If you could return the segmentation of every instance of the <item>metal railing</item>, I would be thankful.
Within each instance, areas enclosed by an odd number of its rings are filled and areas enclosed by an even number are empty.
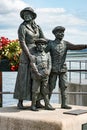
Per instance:
[[[79,75],[78,80],[79,78],[78,84],[82,83],[82,76],[81,76],[84,71],[85,79],[87,79],[87,60],[67,60],[66,62],[68,65],[67,64],[68,68],[68,74],[69,72],[68,77],[69,82],[72,82],[72,75],[70,74],[74,73],[78,73]],[[12,94],[15,92],[2,92],[2,90],[1,88],[0,94]],[[77,64],[78,62],[78,69],[74,67],[73,69],[73,63],[75,67],[76,62]],[[2,80],[1,82],[2,78],[1,76],[0,85],[1,87],[2,82]],[[82,67],[82,64],[84,64],[84,67]]]
[[[82,74],[86,75],[85,76],[85,79],[87,79],[87,60],[68,60],[66,61],[68,68],[68,78],[69,82],[72,82],[72,73],[78,73],[79,75],[79,80],[78,84],[81,84],[82,82]],[[2,80],[1,82],[2,78],[2,74],[0,77],[1,77],[0,80],[0,99],[1,105],[0,106],[2,106],[2,95],[5,94],[14,94],[14,92],[6,91],[2,91]],[[76,94],[81,95],[87,95],[87,92],[67,92],[68,95],[78,95]],[[53,94],[61,94],[58,92],[53,92]],[[73,63],[75,67],[76,64],[76,69],[74,66],[73,68]],[[78,64],[78,69],[77,66],[77,62]]]
[[[79,80],[78,84],[81,84],[82,82],[82,76],[81,75],[83,71],[85,75],[85,79],[87,79],[87,60],[67,60],[66,63],[68,63],[68,74],[69,72],[68,76],[69,82],[72,82],[72,77],[71,73],[79,73]],[[6,93],[6,91],[4,92],[0,91],[0,95],[3,94],[14,94],[14,92],[7,91]],[[78,69],[76,68],[72,68],[72,64],[75,63],[73,64],[78,63],[79,63],[79,65]],[[84,66],[85,68],[82,67],[82,63],[84,63]],[[0,81],[1,84],[0,85],[2,84],[2,81]],[[2,79],[1,78],[1,80],[2,80]],[[2,89],[1,88],[1,90],[2,90]],[[69,92],[68,91],[68,93],[69,93]]]
[[[70,74],[74,73],[78,73],[79,74],[78,77],[79,81],[78,84],[81,84],[82,82],[82,72],[84,74],[84,78],[87,79],[87,60],[67,60],[68,68],[68,74],[69,72],[68,76],[69,82],[72,82],[72,75]],[[78,67],[77,65],[78,63]],[[74,69],[73,67],[74,65]]]

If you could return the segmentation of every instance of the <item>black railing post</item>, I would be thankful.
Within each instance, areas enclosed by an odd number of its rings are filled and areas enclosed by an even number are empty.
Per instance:
[[[71,71],[69,73],[69,82],[71,82]],[[69,61],[69,70],[71,70],[71,65],[71,61]]]
[[[85,61],[85,71],[87,68],[87,61]],[[85,74],[85,79],[87,79],[87,71]]]
[[[2,92],[2,72],[0,72],[0,92]],[[0,94],[0,107],[2,107],[2,94]]]
[[[78,73],[80,74],[79,77],[80,83],[81,85],[81,71]],[[81,70],[81,61],[79,61],[80,67],[79,65],[80,69]]]

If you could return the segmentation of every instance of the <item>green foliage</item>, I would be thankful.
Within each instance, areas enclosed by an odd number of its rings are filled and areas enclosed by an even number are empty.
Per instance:
[[[10,63],[10,67],[12,71],[13,69],[13,71],[18,69],[19,62],[19,58],[21,53],[21,48],[20,47],[19,40],[11,40],[13,41],[9,40],[8,44],[5,44],[5,42],[7,43],[6,39],[5,41],[3,46],[3,42],[2,42],[2,46],[0,46],[0,57],[1,61],[3,59],[8,59]],[[2,41],[2,40],[1,39],[0,43]]]

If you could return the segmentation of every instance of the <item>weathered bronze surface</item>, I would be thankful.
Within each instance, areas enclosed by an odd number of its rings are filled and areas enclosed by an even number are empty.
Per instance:
[[[31,55],[30,51],[30,47],[31,48],[35,46],[35,39],[39,38],[43,38],[44,36],[42,31],[40,27],[36,24],[35,19],[37,15],[36,14],[32,8],[28,7],[26,8],[24,8],[20,13],[21,18],[24,20],[23,23],[20,24],[18,31],[18,35],[20,43],[22,49],[22,53],[21,53],[19,66],[17,78],[14,93],[15,91],[14,98],[15,98],[19,100],[18,105],[19,108],[23,108],[23,100],[31,100],[31,95],[32,81],[30,72],[30,68],[33,67],[33,69],[37,69],[33,66],[32,62],[34,59],[35,58]]]
[[[55,39],[53,40],[49,40],[48,47],[47,45],[46,52],[50,52],[50,53],[52,60],[52,68],[51,73],[49,79],[49,84],[50,98],[52,93],[52,92],[56,85],[57,77],[59,78],[59,86],[61,94],[61,108],[69,109],[70,107],[71,106],[67,106],[66,103],[66,94],[65,92],[68,85],[67,78],[67,72],[66,59],[67,51],[70,50],[79,50],[87,48],[87,45],[76,45],[64,40],[63,40],[65,28],[61,26],[59,26],[55,27],[52,31],[53,35],[54,33]]]

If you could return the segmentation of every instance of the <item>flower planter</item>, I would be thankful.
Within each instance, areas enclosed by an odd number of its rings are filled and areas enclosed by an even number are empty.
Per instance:
[[[9,60],[7,59],[2,59],[0,62],[0,71],[10,71],[10,69]]]
[[[0,71],[17,71],[18,69],[19,63],[19,59],[21,52],[21,48],[19,42],[19,40],[18,39],[14,40],[9,40],[9,39],[4,37],[0,37]]]

